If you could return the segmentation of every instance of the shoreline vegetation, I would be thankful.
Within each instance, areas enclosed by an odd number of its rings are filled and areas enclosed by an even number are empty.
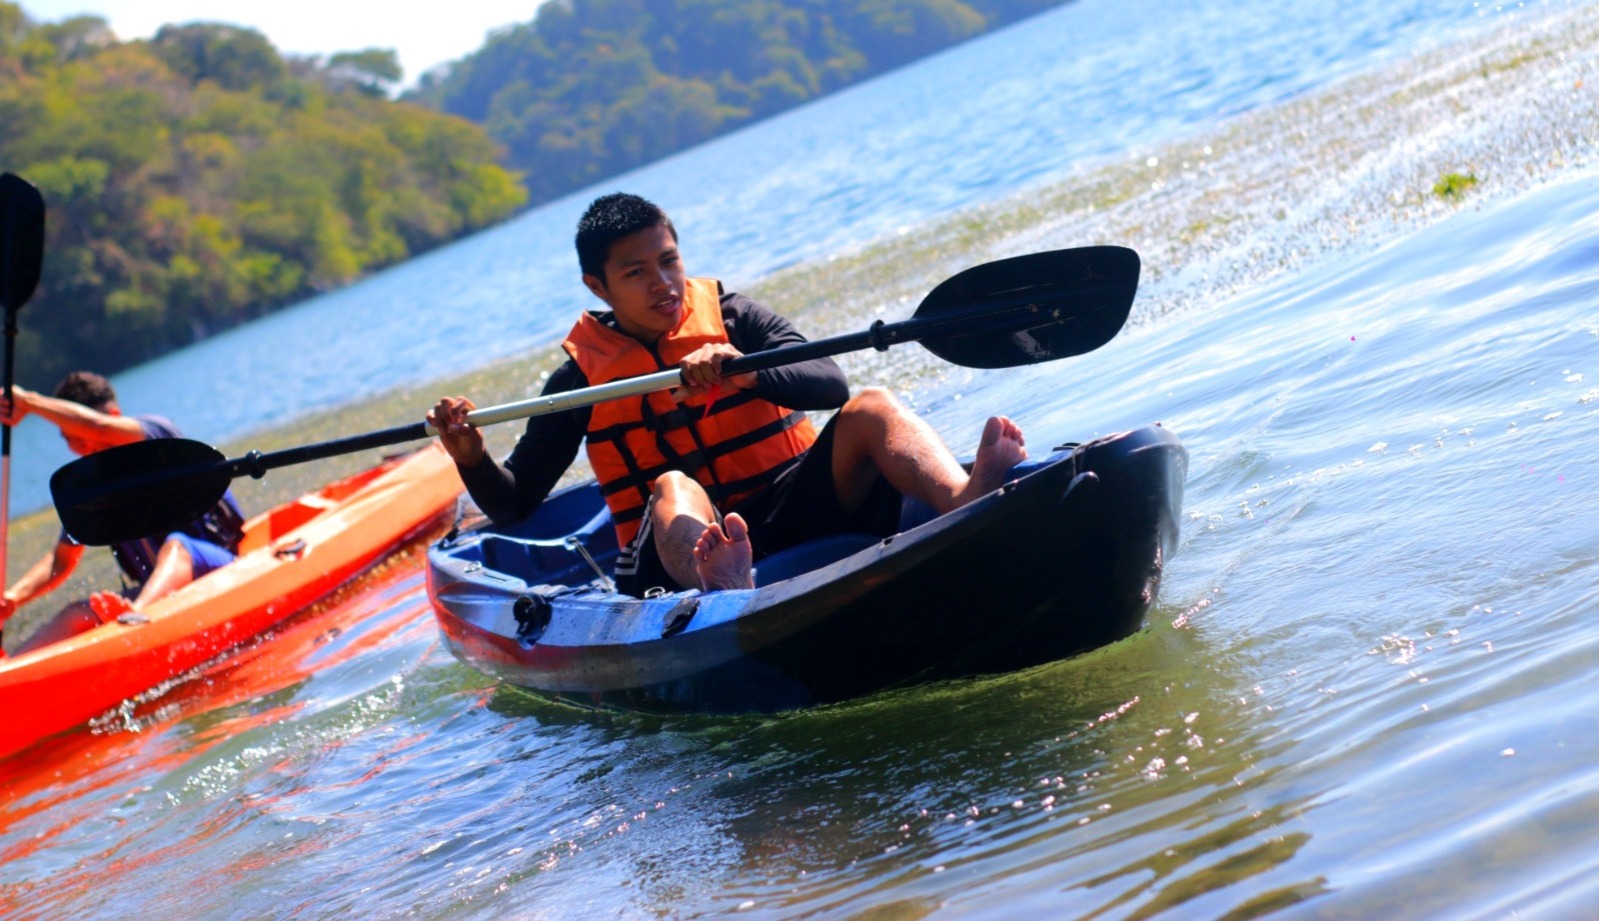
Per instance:
[[[967,209],[912,232],[782,270],[745,290],[796,319],[812,338],[856,330],[876,316],[903,319],[936,282],[971,264],[1028,251],[1098,243],[1131,244],[1144,257],[1144,279],[1126,335],[1136,335],[1159,319],[1194,311],[1353,250],[1370,250],[1469,208],[1484,206],[1599,163],[1599,62],[1580,52],[1599,45],[1599,5],[1505,17],[1502,25],[1351,77],[1326,89],[1207,127],[1173,143],[1134,150],[1008,199]],[[555,344],[455,376],[400,388],[372,399],[285,423],[223,446],[229,457],[253,448],[266,451],[419,420],[440,393],[465,393],[484,406],[534,396],[559,357]],[[935,399],[975,371],[949,368],[912,347],[840,356],[853,386],[889,385],[914,402]],[[272,471],[263,481],[235,481],[238,498],[252,514],[371,462],[375,453]],[[90,552],[72,580],[49,599],[20,612],[6,638],[8,648],[48,613],[52,601],[78,597],[117,581],[108,553]],[[12,578],[47,549],[59,526],[47,509],[12,522]],[[494,453],[508,452],[523,427],[514,421],[485,430]]]
[[[38,291],[20,318],[16,379],[25,386],[48,390],[67,371],[84,367],[111,374],[497,223],[515,213],[528,199],[516,174],[496,163],[496,147],[479,125],[387,98],[385,87],[400,76],[393,52],[369,51],[308,58],[284,57],[257,31],[219,24],[166,25],[150,40],[120,42],[98,16],[80,16],[55,24],[35,24],[16,3],[0,0],[0,167],[38,185],[47,207],[45,263]]]

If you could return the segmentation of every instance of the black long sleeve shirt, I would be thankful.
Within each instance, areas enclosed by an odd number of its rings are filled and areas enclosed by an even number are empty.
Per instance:
[[[526,430],[503,465],[487,457],[475,467],[460,469],[462,480],[476,504],[497,524],[505,525],[525,518],[537,509],[576,457],[584,439],[592,414],[589,408],[530,417]],[[829,357],[758,371],[754,393],[773,404],[800,411],[837,409],[848,399],[848,384],[840,367]],[[749,354],[806,341],[790,321],[749,298],[735,293],[723,293],[719,303],[730,343],[742,353]],[[569,359],[549,376],[542,393],[546,395],[581,389],[590,384],[575,361]],[[615,328],[615,318],[608,310],[595,313],[596,318]]]

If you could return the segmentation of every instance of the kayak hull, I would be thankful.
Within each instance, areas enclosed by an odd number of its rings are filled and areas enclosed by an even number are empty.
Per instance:
[[[552,496],[533,519],[502,534],[490,529],[447,538],[429,552],[429,595],[447,645],[464,663],[515,685],[575,703],[664,712],[774,711],[844,700],[889,688],[938,679],[1003,672],[1057,660],[1124,638],[1141,627],[1155,599],[1165,561],[1175,549],[1187,456],[1175,434],[1151,425],[1029,462],[1000,490],[944,517],[908,512],[908,528],[886,540],[846,534],[763,559],[754,590],[678,593],[640,600],[605,591],[588,563],[562,543],[572,529],[602,568],[615,556],[615,542],[596,489],[590,483]]]
[[[439,520],[462,489],[452,461],[436,444],[336,482],[248,520],[238,559],[148,606],[133,623],[113,622],[31,652],[0,661],[0,758],[42,738],[78,726],[130,698],[184,674],[230,648],[257,635],[324,596]]]

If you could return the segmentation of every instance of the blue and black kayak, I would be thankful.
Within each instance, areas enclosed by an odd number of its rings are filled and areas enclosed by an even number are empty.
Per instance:
[[[606,577],[619,551],[607,511],[594,482],[557,491],[528,519],[512,527],[483,526],[448,535],[429,552],[428,594],[447,645],[460,660],[477,670],[548,697],[585,705],[659,712],[774,711],[834,702],[922,682],[1009,671],[1058,660],[1125,638],[1142,627],[1157,595],[1165,562],[1176,548],[1188,454],[1173,433],[1154,425],[1053,451],[1017,466],[1003,488],[942,517],[907,499],[899,533],[886,538],[844,533],[792,548],[759,561],[755,589],[669,593],[643,599],[617,594]]]

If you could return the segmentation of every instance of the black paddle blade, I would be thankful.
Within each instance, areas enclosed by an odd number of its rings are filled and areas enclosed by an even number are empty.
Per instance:
[[[97,452],[64,465],[52,475],[50,485],[55,506],[66,532],[81,544],[101,546],[165,534],[206,514],[222,497],[232,481],[223,454],[206,444],[186,439],[166,438],[142,441]]]
[[[41,275],[45,230],[45,209],[42,197],[35,187],[13,174],[0,174],[0,306],[9,312],[18,309],[32,296]]]
[[[957,314],[990,315],[993,322],[950,335],[931,334],[920,339],[923,346],[945,360],[968,367],[993,369],[1039,363],[1084,354],[1105,345],[1121,330],[1129,314],[1139,279],[1140,260],[1135,250],[1114,246],[1096,246],[1030,254],[978,265],[949,278],[932,290],[916,311],[916,320]]]

